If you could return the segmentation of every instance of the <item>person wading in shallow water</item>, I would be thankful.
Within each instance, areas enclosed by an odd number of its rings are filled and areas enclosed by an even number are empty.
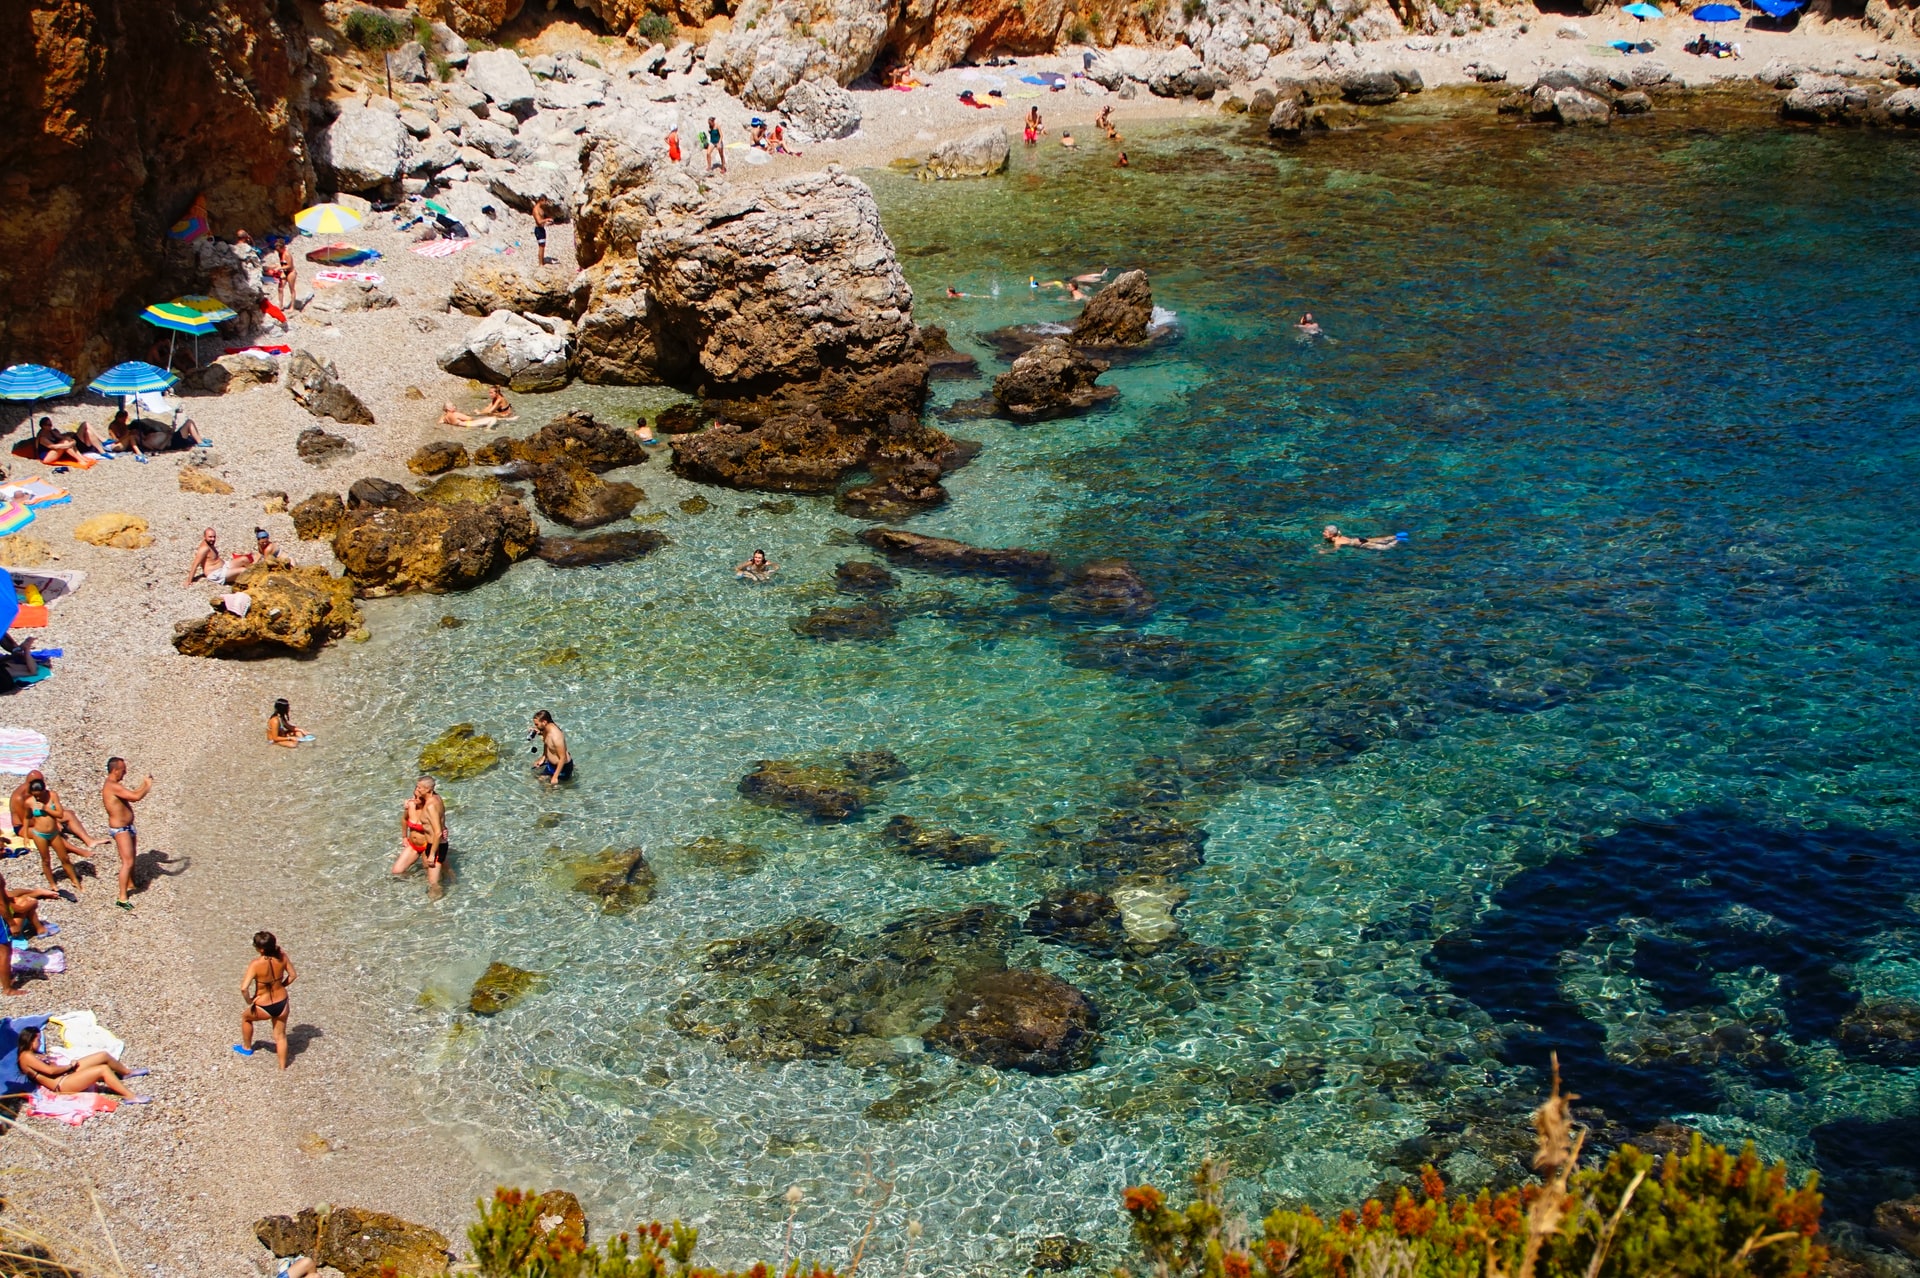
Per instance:
[[[571,779],[573,772],[573,760],[570,754],[565,733],[545,709],[534,714],[532,735],[540,740],[541,757],[534,770],[542,775],[550,787],[556,787],[561,783]]]
[[[417,861],[425,865],[431,899],[438,899],[443,892],[442,879],[448,848],[445,807],[432,778],[423,776],[416,783],[415,789],[403,808],[403,848],[390,870],[396,876],[406,873]]]
[[[253,1055],[253,1026],[260,1021],[269,1021],[280,1069],[285,1070],[288,1064],[287,1024],[289,1008],[289,987],[297,977],[295,969],[271,932],[259,930],[252,940],[258,956],[246,969],[240,989],[246,1008],[241,1019],[241,1042],[232,1049],[243,1057]]]

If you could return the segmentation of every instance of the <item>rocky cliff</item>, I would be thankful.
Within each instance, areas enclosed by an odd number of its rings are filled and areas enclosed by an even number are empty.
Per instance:
[[[0,8],[0,176],[0,365],[30,358],[82,376],[113,362],[140,338],[137,310],[189,280],[167,278],[166,231],[202,193],[216,234],[286,222],[311,189],[311,170],[300,128],[307,94],[306,50],[290,0],[11,0]]]

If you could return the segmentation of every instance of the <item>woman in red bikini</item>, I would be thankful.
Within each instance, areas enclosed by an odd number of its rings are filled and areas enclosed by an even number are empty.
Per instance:
[[[442,890],[442,877],[447,851],[444,804],[431,777],[421,777],[403,809],[403,846],[391,869],[391,874],[397,876],[405,873],[418,861],[425,865],[431,899],[438,899]]]
[[[254,935],[253,944],[259,956],[248,965],[240,990],[247,1005],[242,1017],[241,1042],[232,1049],[241,1056],[253,1055],[253,1025],[261,1020],[270,1022],[280,1069],[286,1069],[288,1062],[287,1022],[289,1007],[288,986],[298,977],[291,962],[279,946],[273,932],[261,931]]]

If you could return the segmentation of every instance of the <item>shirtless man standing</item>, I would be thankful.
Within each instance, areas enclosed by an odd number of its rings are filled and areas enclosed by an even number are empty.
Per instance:
[[[533,734],[542,740],[542,758],[535,766],[536,771],[545,777],[550,787],[557,787],[560,783],[572,779],[573,761],[569,752],[564,731],[556,724],[548,710],[537,711],[533,719]]]
[[[137,832],[132,804],[146,798],[154,780],[149,774],[137,788],[129,788],[124,784],[127,771],[126,760],[116,756],[107,760],[106,777],[102,790],[102,803],[110,823],[108,829],[119,857],[119,896],[115,905],[131,911],[134,907],[130,899],[137,848]]]

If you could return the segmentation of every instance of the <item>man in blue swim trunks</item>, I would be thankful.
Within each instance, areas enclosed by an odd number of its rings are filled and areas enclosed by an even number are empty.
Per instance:
[[[573,761],[569,752],[564,731],[557,725],[548,711],[540,710],[533,717],[533,731],[542,741],[542,757],[534,770],[547,779],[548,786],[556,786],[571,779],[573,771]]]

